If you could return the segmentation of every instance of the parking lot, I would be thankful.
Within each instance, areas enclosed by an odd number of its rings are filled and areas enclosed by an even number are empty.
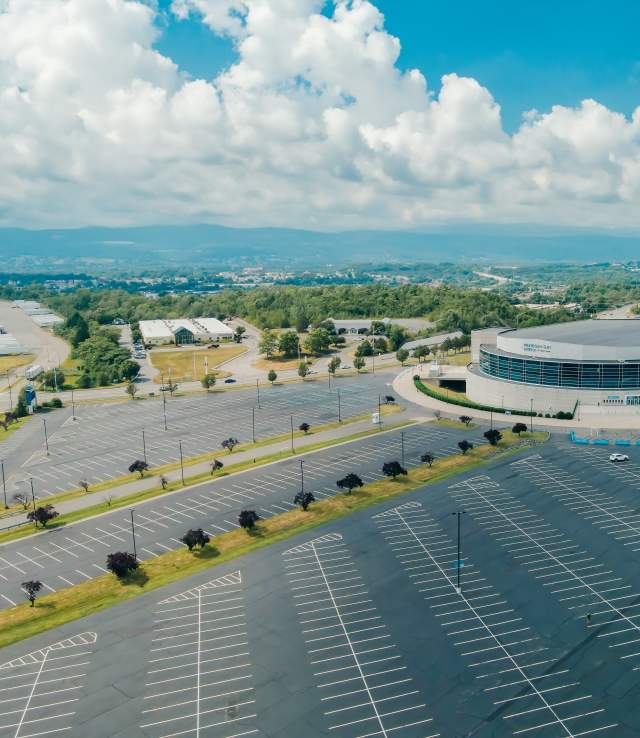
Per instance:
[[[138,555],[144,559],[181,547],[179,539],[189,528],[202,527],[212,535],[236,528],[238,512],[244,508],[255,509],[262,518],[292,509],[294,497],[302,485],[318,499],[337,493],[336,481],[350,472],[356,472],[365,483],[382,478],[381,468],[384,461],[399,460],[410,466],[418,464],[422,453],[429,451],[438,457],[458,452],[457,441],[466,436],[477,444],[482,441],[480,428],[469,433],[423,423],[400,431],[383,432],[365,439],[344,444],[225,478],[221,478],[141,503],[135,507],[134,520]],[[0,604],[4,607],[11,606],[21,599],[20,583],[30,578],[40,579],[47,591],[54,591],[102,574],[107,554],[116,550],[133,550],[131,513],[127,510],[117,510],[94,519],[45,532],[34,538],[16,541],[0,548]]]
[[[44,428],[34,429],[33,449],[26,459],[15,464],[15,448],[0,449],[0,457],[5,458],[9,477],[8,494],[27,490],[29,476],[33,478],[36,494],[40,497],[78,488],[80,479],[94,484],[122,476],[135,459],[146,459],[150,466],[179,462],[181,441],[184,458],[205,453],[222,452],[221,442],[230,435],[243,442],[290,433],[292,420],[296,430],[303,421],[313,426],[348,418],[377,411],[379,397],[389,394],[392,375],[385,373],[357,377],[345,377],[333,382],[330,390],[327,382],[313,382],[186,397],[171,397],[122,403],[78,406],[75,422],[70,415],[61,427],[47,434],[49,455],[46,455]]]
[[[638,695],[640,578],[631,545],[606,526],[599,515],[592,518],[574,495],[591,496],[603,507],[604,480],[615,479],[616,501],[626,505],[636,492],[630,487],[619,493],[615,476],[622,467],[606,466],[596,475],[570,447],[558,442],[425,489],[219,567],[5,651],[7,661],[76,632],[95,632],[99,639],[83,682],[84,696],[70,720],[70,735],[87,737],[262,736],[282,738],[327,736],[408,738],[533,736],[551,738],[599,735],[626,738],[640,734]],[[456,512],[461,512],[461,554],[458,549]]]

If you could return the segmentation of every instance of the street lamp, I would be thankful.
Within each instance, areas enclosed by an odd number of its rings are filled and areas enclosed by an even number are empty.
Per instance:
[[[341,415],[341,403],[340,392],[340,388],[338,388],[337,391],[338,411],[338,422],[340,423],[342,422]]]
[[[48,457],[49,453],[48,438],[46,424],[46,420],[44,417],[42,420],[43,424],[44,436],[45,442],[46,454]]]
[[[142,432],[143,456],[144,462],[147,463],[146,443],[145,438],[145,431],[143,427]]]
[[[405,465],[405,452],[404,435],[404,431],[400,431],[401,441],[401,460],[402,466],[404,469]]]
[[[303,468],[304,460],[300,460],[300,465],[301,483],[301,487],[300,489],[301,493],[304,493],[304,472]]]
[[[5,472],[4,465],[4,461],[3,459],[0,463],[1,464],[2,478],[4,501],[5,510],[6,509],[8,509],[7,497],[6,486]]]
[[[34,513],[35,513],[36,507],[35,495],[34,490],[33,478],[31,476],[30,479],[30,484],[32,500],[33,508]]]
[[[134,554],[135,559],[137,560],[136,539],[135,535],[134,514],[134,508],[130,509],[131,522],[132,534]]]
[[[294,452],[294,432],[293,419],[293,415],[290,416],[291,432],[291,448],[293,454]]]
[[[260,407],[260,401],[259,384],[259,380],[260,379],[256,378],[256,385],[257,405],[259,409]]]
[[[460,557],[461,555],[461,516],[467,512],[463,510],[462,511],[452,512],[453,515],[457,516],[457,557],[456,561],[457,577],[457,583],[456,590],[458,594],[461,594],[461,574],[462,562]]]
[[[164,426],[164,430],[166,431],[168,430],[167,426],[166,407],[166,395],[163,391],[163,406]]]
[[[180,439],[179,442],[179,453],[180,457],[181,477],[182,485],[184,486],[185,484],[184,473],[183,458],[182,443]]]
[[[255,445],[256,440],[255,435],[255,406],[253,406],[252,409],[252,440]]]
[[[76,419],[75,411],[74,394],[74,390],[72,387],[71,392],[72,412],[72,418],[74,422]]]
[[[533,433],[533,398],[531,398],[530,405],[530,432]]]

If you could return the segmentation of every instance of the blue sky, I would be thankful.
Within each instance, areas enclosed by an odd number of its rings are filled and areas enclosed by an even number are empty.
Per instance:
[[[493,0],[487,4],[463,0],[440,2],[424,0],[377,0],[374,4],[385,14],[387,29],[401,40],[402,48],[401,67],[418,67],[426,76],[432,89],[439,90],[439,77],[449,72],[472,76],[489,89],[502,108],[505,128],[510,132],[518,127],[523,112],[532,108],[544,111],[557,104],[573,106],[590,96],[610,108],[629,115],[640,101],[640,45],[637,38],[640,25],[640,4],[629,0],[537,0],[533,3]],[[200,22],[169,20],[157,47],[195,76],[210,78],[235,58],[231,42],[217,37]],[[160,7],[166,7],[170,0],[161,0]]]

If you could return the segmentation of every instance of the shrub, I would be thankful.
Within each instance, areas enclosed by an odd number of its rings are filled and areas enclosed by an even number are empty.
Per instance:
[[[136,557],[133,553],[125,552],[116,552],[108,555],[107,558],[106,565],[107,569],[120,579],[124,578],[139,567],[139,563]]]

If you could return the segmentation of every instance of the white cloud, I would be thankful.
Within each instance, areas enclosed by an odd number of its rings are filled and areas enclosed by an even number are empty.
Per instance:
[[[61,225],[206,221],[240,225],[284,225],[321,228],[418,226],[455,221],[510,222],[636,227],[640,195],[640,109],[630,120],[589,99],[574,109],[555,107],[547,113],[529,112],[513,136],[503,131],[499,107],[488,91],[472,79],[447,74],[436,97],[419,70],[398,70],[399,41],[385,31],[383,15],[367,0],[339,0],[326,6],[319,0],[174,0],[172,10],[180,18],[205,23],[216,33],[230,37],[238,48],[238,61],[213,80],[193,80],[155,49],[157,3],[145,0],[0,0],[0,223],[34,225]]]

